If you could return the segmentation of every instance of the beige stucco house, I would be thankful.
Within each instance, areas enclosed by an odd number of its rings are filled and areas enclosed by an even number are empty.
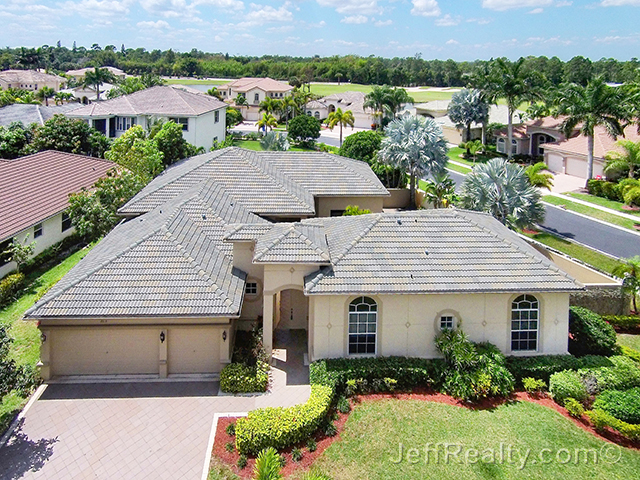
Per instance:
[[[560,128],[565,117],[561,117],[555,118],[551,116],[547,116],[539,119],[529,120],[521,124],[515,125],[513,129],[512,147],[512,154],[529,155],[533,157],[542,157],[544,154],[544,145],[551,143],[562,142],[566,140],[566,136],[561,132]],[[495,132],[497,152],[506,154],[508,153],[507,144],[508,140],[508,136],[506,128]]]
[[[329,114],[340,108],[344,111],[352,111],[354,118],[354,127],[369,129],[375,121],[372,110],[368,108],[364,107],[366,94],[362,92],[351,91],[329,95],[316,101],[312,101],[307,104],[305,110],[307,114],[321,120],[326,119]]]
[[[278,329],[306,330],[308,359],[378,355],[437,356],[433,338],[443,328],[463,328],[474,341],[490,341],[508,354],[527,355],[567,353],[569,294],[583,289],[582,285],[526,242],[488,215],[452,209],[384,213],[382,204],[389,195],[367,164],[327,153],[259,152],[229,148],[184,160],[166,170],[119,211],[129,219],[117,227],[27,313],[27,318],[38,319],[43,336],[42,377],[115,374],[146,375],[154,378],[190,374],[215,376],[230,360],[236,331],[262,321],[266,349],[271,353]],[[353,217],[340,216],[348,204],[370,209],[374,213]]]
[[[263,78],[243,77],[220,87],[219,89],[224,100],[232,102],[240,95],[246,99],[248,105],[239,107],[245,120],[256,121],[260,119],[262,115],[259,109],[259,105],[267,98],[271,98],[280,100],[289,95],[293,92],[293,87],[287,83],[275,80],[267,77]]]
[[[83,81],[88,71],[89,72],[93,72],[95,69],[95,67],[87,67],[83,68],[74,70],[70,70],[66,72],[66,76],[73,78],[77,81]],[[118,68],[111,66],[98,67],[98,68],[107,70],[116,78],[121,80],[127,77],[124,71]]]
[[[11,89],[19,89],[31,91],[36,91],[45,86],[51,88],[55,91],[59,91],[66,84],[67,79],[59,76],[45,73],[35,70],[6,70],[0,72],[0,87],[4,90]]]

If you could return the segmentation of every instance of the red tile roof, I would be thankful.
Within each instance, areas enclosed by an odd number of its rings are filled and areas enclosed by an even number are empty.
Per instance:
[[[12,160],[0,160],[0,241],[11,237],[27,228],[63,211],[68,207],[68,195],[79,191],[84,187],[90,187],[116,165],[109,161],[85,156],[53,151],[46,151]]]
[[[596,127],[594,134],[594,158],[604,159],[604,157],[608,152],[621,149],[616,144],[616,140],[627,139],[636,142],[640,141],[640,137],[636,126],[628,126],[624,131],[624,137],[612,138],[603,127]],[[587,136],[579,135],[565,141],[557,143],[552,143],[541,145],[547,151],[557,151],[575,154],[587,157]]]

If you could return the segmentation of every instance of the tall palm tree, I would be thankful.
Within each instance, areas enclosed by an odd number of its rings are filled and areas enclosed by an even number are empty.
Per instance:
[[[328,127],[332,130],[338,124],[340,128],[340,147],[342,146],[343,140],[343,127],[350,126],[353,128],[355,121],[355,119],[351,110],[348,110],[343,112],[341,108],[337,108],[337,110],[329,114],[328,118],[326,120]]]
[[[445,208],[453,204],[457,197],[455,191],[455,184],[448,174],[446,170],[433,176],[433,180],[426,181],[425,192],[426,198],[433,204],[434,208]]]
[[[295,99],[293,95],[286,95],[280,102],[284,113],[286,126],[288,130],[288,122],[290,117],[295,117],[297,106]]]
[[[100,87],[105,83],[115,83],[115,77],[108,69],[95,67],[93,71],[88,71],[85,76],[83,83],[84,87],[93,87],[96,92],[96,99],[100,101]]]
[[[244,107],[248,107],[248,102],[245,95],[243,94],[238,94],[234,101],[235,105],[239,107],[240,107],[241,113],[242,113]]]
[[[586,87],[578,84],[569,84],[560,89],[554,101],[557,107],[556,114],[567,116],[559,127],[565,136],[569,137],[578,126],[581,135],[587,136],[587,183],[593,174],[594,134],[596,127],[604,127],[609,135],[614,138],[623,134],[623,121],[630,120],[631,114],[626,104],[624,91],[616,87],[609,87],[601,76],[589,81]]]
[[[272,114],[277,110],[278,106],[278,101],[270,97],[265,97],[265,98],[259,105],[259,111],[263,111],[267,114]]]
[[[543,78],[539,73],[525,70],[523,66],[525,59],[521,57],[515,63],[503,58],[495,59],[490,68],[490,75],[485,87],[485,96],[492,103],[497,103],[498,99],[505,98],[508,108],[508,159],[512,158],[513,124],[513,114],[522,102],[535,100],[541,97]]]
[[[66,101],[71,101],[74,97],[73,93],[69,92],[56,92],[54,96],[54,100],[56,105],[59,105]]]
[[[371,92],[368,93],[365,97],[364,107],[372,109],[374,113],[373,116],[380,128],[382,125],[382,118],[384,114],[385,105],[389,104],[389,87],[385,86],[374,86]]]
[[[387,136],[383,139],[380,154],[382,161],[390,165],[401,168],[410,175],[410,204],[415,207],[416,176],[433,175],[442,172],[448,160],[447,153],[447,145],[441,129],[432,118],[427,118],[410,115],[405,115],[389,123],[386,130]]]
[[[41,87],[36,93],[36,97],[40,100],[44,100],[46,106],[48,106],[48,101],[50,98],[54,98],[56,94],[55,90],[53,88],[46,86]]]
[[[489,106],[484,100],[482,93],[478,90],[463,89],[459,92],[454,93],[449,104],[448,111],[449,118],[456,124],[457,128],[466,128],[466,142],[471,142],[471,125],[474,123],[482,123],[488,121],[489,111]],[[466,151],[469,155],[469,150]]]
[[[627,139],[623,139],[616,142],[621,147],[623,151],[614,151],[608,152],[605,156],[607,163],[604,170],[606,174],[615,173],[628,173],[628,178],[634,178],[636,168],[640,167],[640,141],[636,142]]]
[[[620,264],[613,270],[613,274],[623,279],[623,289],[632,295],[632,299],[634,311],[638,314],[637,297],[640,293],[640,256],[636,256],[631,258],[623,259],[624,263]]]
[[[277,127],[277,120],[272,114],[266,113],[263,116],[257,123],[258,128],[264,128],[265,130],[269,129],[273,130],[274,127]]]
[[[410,96],[404,88],[393,88],[388,91],[386,101],[385,110],[388,111],[393,119],[396,118],[398,113],[404,104],[410,103],[414,103],[414,99]]]
[[[524,228],[544,220],[544,207],[541,201],[541,195],[537,188],[531,185],[525,172],[520,166],[510,163],[505,158],[494,158],[484,164],[477,164],[466,177],[460,191],[460,203],[463,208],[490,213],[503,224],[519,228]]]

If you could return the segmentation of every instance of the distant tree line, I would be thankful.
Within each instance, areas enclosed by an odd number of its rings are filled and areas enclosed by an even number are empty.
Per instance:
[[[354,55],[325,57],[255,56],[233,56],[221,53],[208,53],[195,49],[187,52],[135,49],[112,45],[102,46],[94,44],[89,48],[74,45],[70,50],[58,42],[57,46],[44,45],[38,48],[7,48],[0,50],[0,65],[1,69],[18,68],[45,68],[55,72],[64,72],[68,70],[85,67],[115,66],[130,74],[174,75],[195,77],[202,76],[229,78],[238,78],[243,76],[270,77],[291,82],[298,85],[312,81],[325,81],[398,86],[429,85],[445,87],[459,87],[467,84],[470,77],[486,69],[491,61],[479,60],[468,62],[457,62],[453,60],[424,60],[420,54],[404,58],[361,57]],[[584,85],[595,76],[601,76],[606,82],[627,83],[640,81],[640,61],[635,57],[626,62],[606,57],[595,61],[578,55],[565,63],[557,57],[525,57],[522,69],[542,74],[551,84],[574,83]]]

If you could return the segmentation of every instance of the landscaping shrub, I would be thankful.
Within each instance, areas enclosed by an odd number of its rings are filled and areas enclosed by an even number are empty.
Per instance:
[[[351,407],[348,400],[345,396],[341,396],[338,400],[336,404],[336,408],[340,413],[344,413],[345,414],[350,412],[351,411]]]
[[[592,411],[585,412],[593,424],[595,429],[602,432],[606,426],[608,426],[616,430],[626,437],[634,441],[640,440],[640,425],[636,424],[630,424],[616,418],[603,410],[595,409]]]
[[[593,405],[593,409],[600,409],[627,423],[636,424],[640,424],[640,388],[635,388],[624,391],[614,390],[609,390],[605,391],[599,395]]]
[[[39,376],[36,367],[31,365],[17,365],[13,358],[10,357],[10,350],[13,340],[8,334],[7,327],[0,325],[0,399],[13,390],[17,392],[24,397],[39,383]]]
[[[303,454],[302,450],[296,447],[294,447],[291,452],[293,462],[298,462],[303,459]]]
[[[612,326],[606,322],[597,314],[585,308],[584,307],[570,307],[569,322],[570,339],[569,340],[569,352],[574,355],[578,356],[589,355],[612,355],[617,352],[616,341],[616,334]]]
[[[225,430],[226,434],[231,436],[235,436],[235,423],[228,424]]]
[[[564,405],[570,415],[575,418],[581,418],[584,413],[584,409],[581,403],[575,399],[570,397],[565,400]]]
[[[317,450],[317,443],[314,438],[309,438],[306,443],[306,446],[309,452],[313,452]]]
[[[620,346],[621,353],[625,356],[628,357],[637,362],[640,362],[640,351],[634,349],[630,347],[624,346]]]
[[[310,399],[304,404],[286,408],[266,408],[255,410],[249,413],[248,417],[238,419],[236,423],[236,447],[241,453],[250,454],[256,454],[266,448],[271,447],[281,449],[305,440],[319,428],[328,413],[333,397],[333,391],[329,386],[312,384]]]
[[[617,201],[623,201],[618,184],[611,182],[605,182],[602,186],[602,196],[610,200]]]
[[[539,392],[545,389],[547,385],[543,380],[541,380],[529,377],[525,377],[522,381],[523,386],[526,392],[530,393],[534,393]]]
[[[261,362],[254,366],[248,366],[241,363],[231,363],[225,366],[220,373],[220,388],[223,392],[238,393],[243,393],[266,392],[269,384],[269,365],[263,362]]]
[[[603,180],[593,179],[589,179],[591,180],[588,180],[587,185],[588,192],[592,195],[600,197],[603,196],[602,191],[602,185],[606,182]]]
[[[568,370],[567,370],[550,375],[549,390],[555,401],[559,404],[563,405],[566,399],[570,397],[582,402],[587,399],[588,394],[587,389],[582,380],[581,376],[576,371]]]
[[[329,437],[334,437],[337,433],[337,428],[333,422],[328,422],[325,427],[324,430],[324,434]]]
[[[640,328],[640,316],[634,315],[623,316],[621,315],[607,315],[602,317],[602,319],[614,327],[616,327],[622,330],[632,330],[636,328]]]
[[[511,356],[506,358],[506,366],[513,375],[517,382],[521,385],[524,378],[530,377],[542,380],[548,384],[550,376],[555,373],[565,370],[576,370],[583,367],[582,360],[572,355],[544,355],[542,356],[520,357]]]
[[[640,369],[636,363],[630,358],[623,356],[613,356],[609,358],[611,365],[592,368],[585,368],[578,370],[578,374],[582,379],[582,381],[590,393],[594,394],[608,390],[625,390],[636,387],[640,387]]]
[[[25,279],[25,275],[22,273],[16,273],[7,276],[0,281],[0,308],[14,301],[18,292],[24,287]]]
[[[244,454],[240,454],[237,463],[238,468],[242,470],[243,469],[247,466],[248,463],[248,459],[246,455]]]
[[[624,199],[624,203],[631,206],[635,206],[640,207],[640,186],[636,186],[627,190],[624,194],[623,199]]]
[[[280,457],[276,450],[272,448],[267,448],[260,452],[256,460],[254,471],[254,478],[257,480],[278,480],[284,477],[280,474],[281,466],[282,468]]]
[[[227,442],[225,445],[225,450],[230,453],[234,451],[235,450],[235,446],[233,442]]]

